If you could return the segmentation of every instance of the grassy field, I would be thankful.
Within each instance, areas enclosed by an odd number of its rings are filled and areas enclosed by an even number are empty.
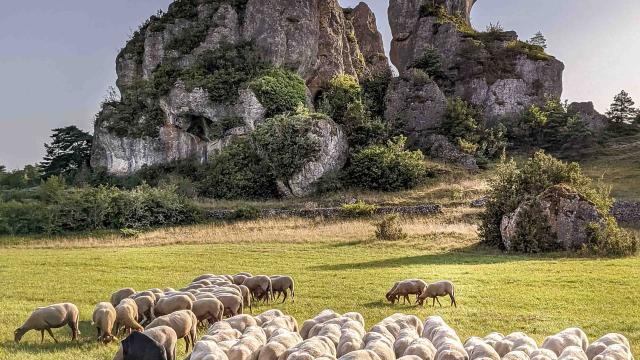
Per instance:
[[[640,258],[605,260],[566,257],[562,255],[538,257],[504,255],[484,249],[477,244],[475,211],[467,208],[448,208],[445,215],[428,218],[406,219],[403,224],[410,236],[401,242],[385,243],[372,240],[373,228],[370,220],[331,222],[295,219],[266,220],[230,225],[200,225],[186,228],[155,230],[135,239],[124,239],[112,234],[45,239],[11,238],[0,239],[0,282],[2,289],[0,300],[0,359],[40,359],[45,360],[78,359],[111,359],[116,349],[115,345],[105,346],[96,344],[90,322],[91,313],[96,303],[107,299],[113,290],[127,286],[142,289],[153,287],[180,287],[201,273],[233,273],[241,271],[270,274],[291,274],[297,281],[296,302],[275,306],[297,318],[300,323],[328,307],[340,312],[359,311],[364,315],[368,326],[396,312],[411,313],[423,318],[432,314],[442,315],[464,338],[496,331],[507,333],[517,330],[525,331],[537,340],[569,326],[581,326],[592,339],[613,331],[626,334],[636,347],[640,340]],[[78,343],[70,343],[68,329],[54,331],[62,343],[57,345],[48,340],[39,345],[39,334],[32,332],[27,334],[19,346],[12,343],[13,332],[36,306],[64,301],[74,302],[80,307],[82,340]],[[457,284],[459,308],[418,308],[406,305],[391,306],[383,301],[384,294],[395,280],[418,277],[428,280],[451,279]],[[271,307],[261,306],[254,313]]]

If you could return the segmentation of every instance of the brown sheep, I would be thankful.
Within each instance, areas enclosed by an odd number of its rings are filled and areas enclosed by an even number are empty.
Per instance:
[[[216,295],[216,297],[224,306],[224,316],[235,316],[243,313],[243,298],[240,296],[229,294],[223,294],[219,295]]]
[[[115,307],[119,305],[122,300],[122,299],[127,298],[135,294],[137,292],[132,288],[125,288],[121,289],[116,291],[117,292],[112,293],[110,300],[111,304]]]
[[[243,298],[243,305],[244,307],[248,307],[251,313],[252,313],[252,308],[251,293],[249,289],[244,285],[239,285],[240,290]]]
[[[57,344],[58,342],[50,329],[63,327],[66,325],[70,326],[72,333],[72,340],[77,340],[79,334],[79,312],[76,306],[70,303],[63,303],[37,308],[29,317],[24,324],[14,331],[14,342],[19,343],[25,333],[31,330],[39,330],[41,333],[41,342],[44,342],[44,331],[46,331]]]
[[[155,302],[153,297],[147,296],[140,296],[133,299],[138,307],[138,319],[143,319],[139,321],[142,325],[143,324],[153,321],[154,317],[154,312]]]
[[[409,279],[411,280],[406,280],[395,283],[391,289],[386,295],[387,300],[394,304],[397,300],[398,302],[400,297],[403,297],[403,301],[411,303],[408,295],[415,295],[418,297],[424,290],[427,285],[425,281],[418,279]]]
[[[425,300],[429,298],[433,299],[433,306],[435,307],[436,300],[440,306],[442,306],[437,297],[449,296],[451,300],[451,305],[457,307],[457,304],[455,296],[455,289],[453,283],[445,280],[446,281],[439,281],[428,285],[423,293],[419,296],[417,301],[419,305],[424,305]]]
[[[191,310],[193,306],[193,302],[192,298],[185,294],[181,294],[179,295],[175,295],[159,299],[155,306],[154,310],[155,316],[161,316],[170,314],[177,311],[184,310]]]
[[[273,292],[278,296],[275,298],[279,299],[282,294],[283,296],[283,304],[288,296],[288,291],[290,291],[292,302],[294,302],[295,292],[295,286],[293,278],[289,276],[277,275],[271,277]]]
[[[164,347],[167,355],[167,360],[176,360],[176,353],[177,335],[173,328],[166,326],[159,326],[146,330],[142,333],[148,336],[154,340],[159,344]]]
[[[185,340],[186,348],[185,352],[189,352],[189,347],[195,345],[197,337],[197,319],[194,313],[190,310],[179,310],[168,315],[160,316],[155,319],[147,326],[147,330],[162,326],[167,326],[171,328],[176,332],[177,338],[181,338]]]
[[[116,313],[116,321],[114,327],[116,337],[120,332],[121,328],[125,333],[131,334],[132,330],[139,331],[144,331],[143,327],[138,323],[138,310],[136,302],[132,299],[126,298],[121,301],[119,305],[115,307]]]
[[[224,305],[217,299],[201,299],[193,303],[192,310],[196,316],[198,320],[199,324],[203,324],[205,320],[208,320],[209,324],[212,324],[216,322],[221,321],[224,315]]]
[[[244,280],[245,281],[241,284],[246,286],[251,292],[254,297],[258,298],[259,294],[264,294],[267,302],[274,299],[273,294],[273,290],[272,283],[271,279],[267,276],[263,275],[257,275],[259,276],[250,277]]]
[[[110,302],[102,302],[97,304],[93,313],[92,318],[92,323],[97,329],[97,341],[105,343],[109,343],[117,338],[112,334],[113,329],[116,319],[116,311]]]

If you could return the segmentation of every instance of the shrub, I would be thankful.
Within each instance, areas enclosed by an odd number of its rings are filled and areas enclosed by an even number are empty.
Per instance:
[[[445,73],[444,75],[441,57],[437,49],[432,47],[428,47],[421,56],[416,59],[410,66],[410,67],[422,70],[433,79],[441,80],[445,78]]]
[[[229,216],[228,220],[238,221],[242,221],[255,220],[260,218],[261,214],[261,210],[255,207],[249,206],[241,207],[233,211]]]
[[[378,240],[389,241],[395,241],[405,239],[407,235],[400,224],[399,215],[395,214],[388,215],[381,221],[376,224],[376,228],[375,235]]]
[[[373,118],[366,110],[361,102],[356,102],[349,105],[345,113],[342,121],[342,125],[347,135],[349,144],[351,151],[357,151],[369,146],[383,144],[388,138],[390,130],[386,122],[377,117]]]
[[[388,142],[385,147],[379,145],[368,147],[354,154],[348,172],[349,181],[355,186],[370,189],[389,191],[410,188],[418,184],[424,177],[426,173],[426,167],[422,152],[418,151],[409,151],[405,150],[406,137],[398,137]]]
[[[50,214],[47,208],[42,203],[34,202],[21,203],[13,201],[4,203],[0,203],[0,234],[16,235],[48,233],[50,229]]]
[[[497,176],[490,181],[490,191],[487,197],[486,211],[481,216],[482,223],[480,229],[481,237],[486,244],[497,247],[504,248],[502,241],[500,227],[504,215],[512,213],[522,204],[536,197],[550,187],[556,185],[565,185],[594,203],[600,215],[607,220],[606,229],[599,233],[603,235],[592,234],[592,243],[598,246],[590,246],[597,252],[601,249],[610,246],[614,248],[621,248],[616,243],[629,243],[624,238],[624,232],[618,229],[616,222],[609,213],[611,207],[613,203],[608,190],[594,185],[591,179],[582,174],[580,167],[577,163],[566,163],[556,159],[540,151],[519,167],[513,160],[504,162],[498,166]],[[541,211],[533,206],[526,210],[523,234],[518,234],[518,242],[517,249],[521,251],[545,251],[550,250],[545,225],[541,221],[540,217]]]
[[[458,138],[470,143],[477,143],[478,139],[477,133],[479,120],[481,116],[480,112],[461,98],[456,97],[448,100],[444,121],[440,130],[442,134],[446,136],[455,143],[459,142]]]
[[[386,103],[385,99],[393,76],[390,69],[371,76],[363,80],[361,83],[365,107],[373,116],[377,117],[384,118],[386,110]]]
[[[323,114],[297,114],[295,115],[280,115],[270,119],[258,126],[253,134],[253,138],[260,153],[270,166],[277,179],[282,180],[287,180],[302,169],[305,164],[317,157],[321,145],[319,139],[311,133],[317,121],[322,120],[327,120]]]
[[[362,90],[358,81],[354,76],[341,74],[343,75],[337,75],[328,82],[327,87],[322,96],[322,101],[320,105],[321,111],[326,114],[341,125],[345,114],[350,105],[357,102],[362,104]]]
[[[269,198],[277,196],[277,190],[275,176],[269,166],[258,154],[254,146],[249,139],[238,139],[215,156],[201,171],[201,180],[199,184],[200,193],[205,196],[213,198],[233,199],[244,198]]]
[[[631,256],[637,254],[640,247],[640,239],[635,235],[620,228],[613,217],[607,217],[605,226],[595,223],[589,224],[587,228],[587,242],[584,248],[587,252],[601,256],[616,257]]]
[[[298,106],[306,104],[306,92],[307,90],[305,82],[298,74],[288,70],[277,68],[266,72],[261,76],[250,83],[250,86],[263,106],[267,109],[267,117],[271,117],[280,114],[288,112],[294,112]]]
[[[373,204],[368,204],[360,200],[355,203],[351,204],[343,204],[341,207],[341,213],[343,217],[350,218],[356,218],[369,217],[373,216],[378,208],[378,206]]]
[[[124,229],[120,229],[120,233],[122,237],[127,238],[137,238],[141,233],[139,230],[127,228],[122,228]]]

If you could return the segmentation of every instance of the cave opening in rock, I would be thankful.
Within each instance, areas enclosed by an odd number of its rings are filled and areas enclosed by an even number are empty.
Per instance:
[[[213,126],[213,121],[203,116],[188,114],[184,116],[186,125],[188,123],[187,132],[195,136],[204,141],[211,141],[212,133],[211,135],[211,130]]]

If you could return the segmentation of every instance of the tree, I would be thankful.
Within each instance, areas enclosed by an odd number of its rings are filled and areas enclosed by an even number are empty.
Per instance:
[[[2,165],[0,165],[0,175],[3,174],[7,173],[6,172],[6,166]]]
[[[541,31],[538,31],[528,42],[529,44],[541,47],[541,48],[546,49],[547,47],[547,41],[545,37]]]
[[[640,113],[637,109],[633,107],[635,103],[626,91],[622,90],[619,94],[614,97],[614,100],[609,110],[606,114],[612,122],[620,124],[625,123],[631,123],[636,120]]]
[[[92,135],[79,129],[75,126],[67,126],[69,127],[53,129],[52,140],[51,144],[45,144],[46,151],[46,155],[40,165],[43,171],[43,178],[48,178],[52,176],[63,176],[69,178],[74,176],[83,168],[88,167],[91,153],[91,148],[93,139]]]

